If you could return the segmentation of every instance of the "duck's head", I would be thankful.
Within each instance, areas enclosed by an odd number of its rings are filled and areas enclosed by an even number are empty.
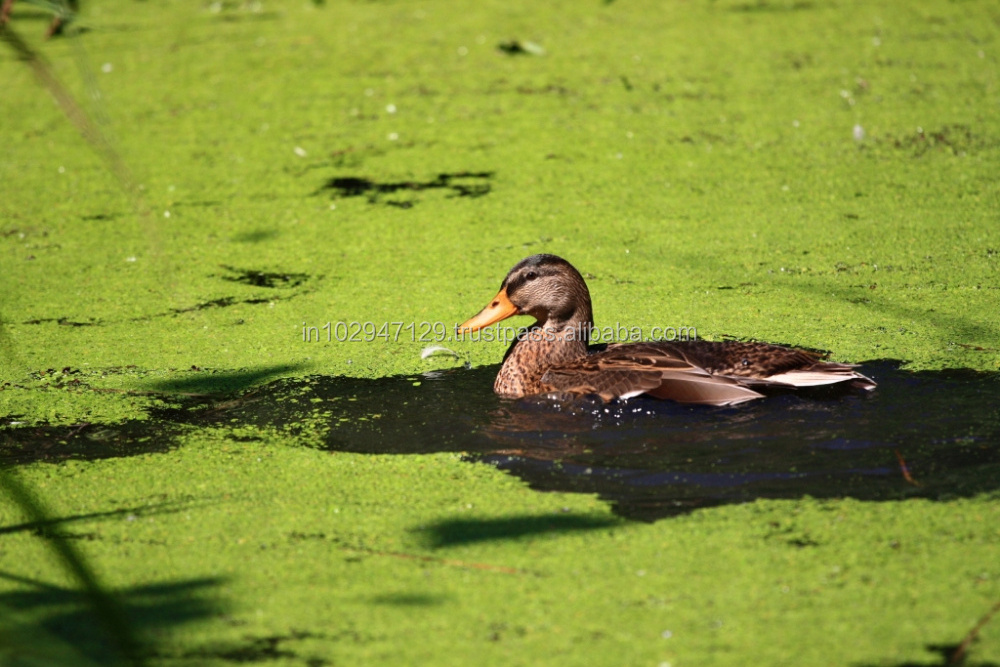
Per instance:
[[[541,326],[561,329],[568,325],[587,328],[592,322],[592,310],[589,291],[581,275],[569,262],[555,255],[539,254],[524,259],[512,268],[504,280],[497,295],[480,313],[459,326],[458,333],[473,332],[515,315],[529,315],[534,317]]]

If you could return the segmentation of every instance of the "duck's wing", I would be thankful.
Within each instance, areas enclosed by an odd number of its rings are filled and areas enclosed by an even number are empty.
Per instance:
[[[734,405],[763,396],[754,387],[774,386],[803,387],[849,382],[857,388],[871,389],[876,386],[872,380],[854,370],[852,365],[821,361],[817,355],[801,350],[759,343],[692,341],[688,342],[656,342],[610,345],[604,350],[573,362],[552,368],[541,379],[547,390],[600,395],[602,399],[627,398],[643,393],[680,402],[721,406]]]
[[[806,387],[850,382],[853,387],[868,390],[875,389],[876,383],[855,370],[856,366],[851,364],[823,361],[818,354],[798,349],[763,343],[691,341],[673,344],[686,358],[716,374],[737,378],[742,384]]]
[[[742,385],[738,379],[715,375],[693,363],[668,346],[641,343],[609,346],[603,351],[578,360],[551,368],[543,375],[541,382],[546,390],[583,394],[596,394],[606,401],[616,398],[627,398],[645,393],[658,398],[675,400],[679,402],[722,406],[733,405],[761,397],[760,393]]]
[[[808,387],[850,382],[853,387],[868,390],[874,389],[876,385],[874,381],[858,372],[855,365],[823,361],[819,355],[813,352],[772,344],[753,342],[735,342],[687,341],[683,342],[656,342],[639,344],[641,350],[647,354],[653,349],[665,354],[674,355],[714,375],[732,378],[746,386],[769,386]]]

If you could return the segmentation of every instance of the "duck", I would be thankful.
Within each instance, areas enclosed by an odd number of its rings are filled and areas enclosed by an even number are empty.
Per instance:
[[[877,383],[856,370],[856,365],[826,361],[815,352],[762,342],[687,340],[661,340],[590,346],[589,341],[594,324],[590,292],[580,272],[566,260],[553,254],[537,254],[521,260],[507,273],[496,296],[476,315],[456,327],[456,333],[464,337],[513,316],[526,315],[535,318],[535,323],[519,331],[508,349],[494,383],[494,392],[501,397],[514,399],[537,395],[576,396],[595,395],[605,402],[644,395],[689,404],[732,406],[763,397],[763,388],[797,388],[844,384],[860,390],[872,391]]]

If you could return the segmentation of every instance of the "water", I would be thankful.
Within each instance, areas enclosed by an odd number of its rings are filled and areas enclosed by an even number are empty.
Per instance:
[[[497,366],[375,379],[320,376],[275,381],[222,401],[192,401],[178,409],[153,411],[149,419],[112,426],[8,428],[0,430],[0,458],[9,462],[114,456],[170,449],[179,433],[195,428],[233,426],[248,427],[280,427],[288,430],[291,443],[340,451],[399,455],[451,451],[463,452],[470,462],[493,465],[526,481],[533,489],[599,494],[621,516],[650,521],[703,507],[763,498],[846,497],[877,501],[919,497],[946,499],[997,490],[1000,479],[1000,374],[964,370],[908,372],[891,362],[875,362],[862,369],[880,384],[870,393],[837,388],[775,393],[761,400],[729,408],[693,406],[642,398],[605,405],[598,401],[500,400],[490,391]]]

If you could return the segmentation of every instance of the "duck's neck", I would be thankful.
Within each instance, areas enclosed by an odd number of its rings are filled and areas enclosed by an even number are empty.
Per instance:
[[[521,331],[518,338],[509,347],[494,385],[494,390],[498,395],[510,398],[518,398],[543,392],[540,379],[551,367],[569,362],[586,356],[592,322],[589,317],[585,322],[575,321],[557,324],[537,324]]]

